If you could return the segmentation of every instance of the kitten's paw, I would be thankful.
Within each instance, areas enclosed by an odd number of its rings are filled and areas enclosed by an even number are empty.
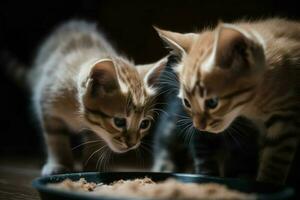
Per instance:
[[[47,163],[43,166],[42,171],[42,176],[58,174],[69,172],[71,171],[70,168],[67,167],[61,164],[55,163]]]

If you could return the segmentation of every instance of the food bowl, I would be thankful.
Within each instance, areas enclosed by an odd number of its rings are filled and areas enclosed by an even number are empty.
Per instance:
[[[179,181],[189,183],[187,182],[198,183],[209,183],[209,182],[222,184],[232,189],[238,190],[242,192],[249,193],[255,193],[258,200],[278,200],[293,199],[294,195],[294,190],[291,188],[283,186],[277,186],[269,184],[248,181],[237,179],[233,179],[219,178],[193,174],[169,173],[140,172],[139,172],[86,172],[82,173],[76,173],[47,176],[38,178],[33,181],[33,187],[37,189],[39,193],[42,200],[118,200],[128,200],[133,198],[116,198],[106,197],[99,195],[96,196],[78,192],[74,192],[66,191],[47,186],[47,184],[52,183],[57,183],[62,181],[68,178],[74,181],[84,178],[89,182],[101,183],[108,184],[121,179],[131,179],[148,177],[155,181],[161,181],[165,180],[169,178],[173,178]]]

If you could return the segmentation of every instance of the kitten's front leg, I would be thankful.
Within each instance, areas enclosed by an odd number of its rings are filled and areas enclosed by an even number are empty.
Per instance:
[[[68,130],[66,126],[60,119],[47,117],[44,121],[44,128],[43,126],[44,132],[44,137],[46,146],[47,154],[47,159],[46,163],[43,167],[42,171],[42,175],[46,175],[57,174],[67,172],[73,170],[73,159],[72,152],[70,146],[70,135]]]
[[[262,144],[262,148],[259,167],[257,179],[258,181],[267,182],[278,184],[284,184],[289,173],[289,170],[294,158],[297,149],[299,138],[299,124],[290,122],[290,123],[277,119],[275,121],[274,117],[272,121],[271,118],[266,124],[267,132]]]

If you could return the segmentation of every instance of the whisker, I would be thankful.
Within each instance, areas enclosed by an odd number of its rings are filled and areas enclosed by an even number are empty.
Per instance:
[[[82,143],[76,146],[71,149],[72,151],[78,148],[87,144],[95,143],[99,142],[103,142],[103,140],[102,139],[98,139],[100,140],[89,141]]]
[[[151,154],[152,157],[154,155],[151,149],[146,146],[145,146],[144,142],[142,145],[141,143],[141,148],[145,150],[149,153]]]
[[[103,146],[93,152],[89,157],[85,163],[84,162],[84,167],[87,166],[88,163],[91,158],[98,152],[102,150],[105,146]]]
[[[166,71],[160,76],[159,80],[161,81],[162,80],[166,80],[174,84],[178,84],[179,82],[177,76],[172,73],[167,73],[167,71]]]
[[[176,123],[177,124],[181,124],[187,122],[191,123],[193,122],[189,119],[179,119],[181,120],[177,120]]]
[[[194,130],[193,126],[191,125],[189,125],[189,127],[186,132],[184,141],[186,145],[187,144],[190,144],[192,136],[193,136]]]
[[[245,145],[245,140],[247,140],[246,136],[247,138],[247,136],[240,134],[240,131],[234,128],[232,128],[233,131],[240,136],[241,140],[238,140],[238,137],[236,140],[240,141],[239,142],[244,148],[242,149],[245,149],[244,153],[245,151],[246,153],[246,148],[244,147],[247,147],[247,145]]]
[[[105,167],[105,171],[107,171],[109,169],[110,159],[111,151],[108,149],[107,148],[105,154],[106,152],[106,154],[104,166]]]
[[[175,115],[182,118],[186,119],[190,119],[191,121],[191,117],[183,115],[177,114],[179,113],[174,113],[174,115]]]
[[[185,134],[183,133],[191,127],[189,126],[193,126],[192,123],[192,122],[188,122],[184,124],[185,126],[180,132],[179,134]]]
[[[96,167],[97,171],[100,171],[101,169],[102,164],[105,151],[105,147],[103,151],[104,152],[102,152],[97,161]]]
[[[240,143],[234,136],[230,131],[230,129],[228,129],[228,133],[234,141],[239,147],[243,152],[245,152]]]
[[[172,72],[164,71],[162,75],[160,76],[160,80],[169,80],[171,82],[176,84],[177,83],[178,85],[179,81],[178,76],[177,77],[176,73]]]
[[[240,131],[240,129],[233,126],[229,127],[241,138],[244,139],[248,136],[243,133],[245,132]]]

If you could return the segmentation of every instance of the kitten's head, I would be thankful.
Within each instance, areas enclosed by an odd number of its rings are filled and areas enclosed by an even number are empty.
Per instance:
[[[80,86],[82,91],[80,96],[82,107],[81,111],[85,120],[90,128],[103,139],[113,151],[121,153],[138,147],[142,138],[148,133],[153,117],[153,112],[154,100],[156,96],[156,91],[154,87],[155,82],[166,63],[166,58],[152,64],[137,66],[123,58],[114,58],[112,59],[102,59],[93,64],[86,79]]]
[[[253,98],[255,94],[255,89],[261,79],[265,66],[265,57],[261,39],[257,33],[229,24],[219,24],[215,30],[207,30],[197,34],[191,33],[187,34],[183,34],[157,29],[160,36],[172,49],[174,53],[180,55],[182,59],[175,68],[179,76],[180,86],[179,96],[182,100],[185,107],[193,119],[193,124],[197,129],[216,133],[221,132],[227,128],[236,117],[240,115],[242,110]]]

